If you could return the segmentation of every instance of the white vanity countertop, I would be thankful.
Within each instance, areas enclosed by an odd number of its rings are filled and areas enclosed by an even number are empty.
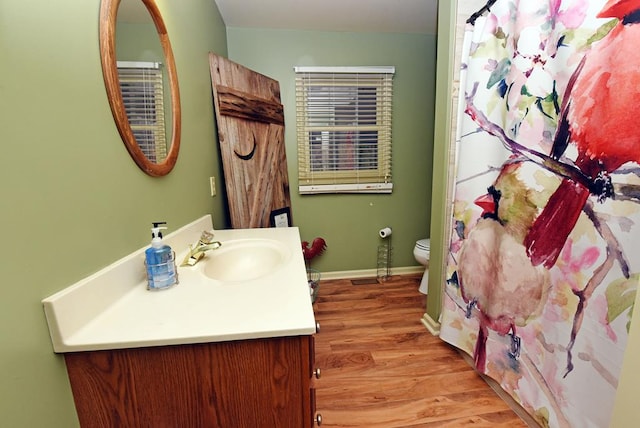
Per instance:
[[[216,250],[207,252],[205,258],[193,267],[178,267],[179,284],[165,290],[147,291],[143,261],[145,247],[97,273],[43,300],[55,353],[198,343],[311,334],[315,333],[315,324],[298,228],[278,228],[214,230],[215,239],[222,242],[243,239],[274,239],[287,246],[286,258],[278,269],[258,278],[241,282],[218,281],[208,278],[203,271],[208,258],[215,257]],[[188,250],[188,243],[196,243],[202,231],[212,229],[210,216],[206,216],[165,237],[165,242],[176,251],[177,264],[181,262]]]

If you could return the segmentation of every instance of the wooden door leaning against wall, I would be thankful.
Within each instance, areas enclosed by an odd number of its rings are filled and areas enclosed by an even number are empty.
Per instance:
[[[288,217],[291,222],[289,183],[284,142],[284,111],[280,101],[279,82],[220,56],[210,53],[209,57],[219,141],[225,178],[232,228],[270,227],[274,212],[288,211]]]

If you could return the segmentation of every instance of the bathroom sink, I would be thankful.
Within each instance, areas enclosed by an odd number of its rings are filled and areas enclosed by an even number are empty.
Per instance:
[[[287,246],[278,241],[269,239],[240,239],[223,241],[222,246],[215,250],[210,251],[202,262],[204,264],[203,271],[204,275],[215,280],[229,282],[238,282],[254,280],[273,272],[283,265],[291,257]]]

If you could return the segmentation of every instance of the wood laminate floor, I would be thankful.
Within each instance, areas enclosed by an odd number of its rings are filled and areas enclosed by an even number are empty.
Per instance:
[[[378,284],[353,285],[350,280],[321,280],[319,294],[313,308],[321,329],[316,336],[316,366],[322,369],[321,377],[315,383],[318,413],[322,414],[322,427],[356,427],[379,428],[420,427],[523,427],[527,426],[469,365],[456,350],[428,332],[421,321],[425,306],[425,296],[418,292],[420,276],[414,275],[392,277]]]

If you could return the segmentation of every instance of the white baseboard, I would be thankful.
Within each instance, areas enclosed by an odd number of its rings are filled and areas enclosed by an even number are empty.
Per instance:
[[[430,333],[435,336],[439,336],[440,330],[440,323],[432,319],[429,315],[430,314],[425,313],[422,318],[421,320],[422,322]]]
[[[377,277],[377,269],[366,269],[364,270],[336,271],[330,272],[321,272],[322,279],[345,279],[358,278]],[[425,266],[410,266],[406,267],[391,268],[390,275],[415,274],[422,274],[425,270]]]

